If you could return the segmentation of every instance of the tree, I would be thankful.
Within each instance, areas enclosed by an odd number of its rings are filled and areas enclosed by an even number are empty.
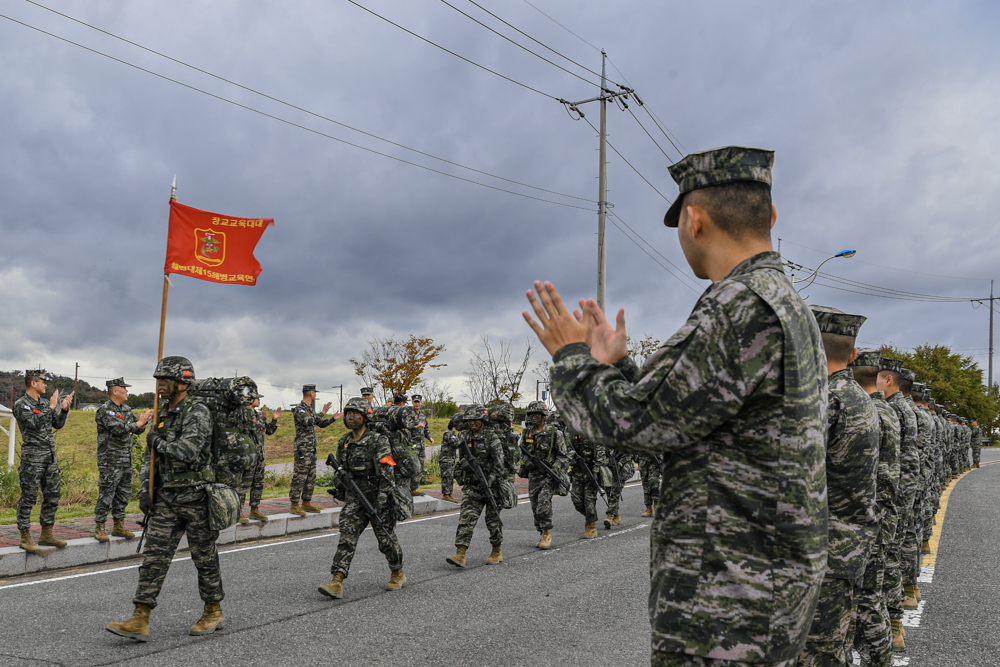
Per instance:
[[[626,336],[627,351],[628,355],[632,357],[633,361],[639,366],[662,345],[660,340],[645,333],[643,340],[637,341],[633,340],[631,336]]]
[[[362,351],[360,359],[354,358],[348,359],[355,370],[355,374],[376,391],[380,391],[384,400],[388,400],[396,393],[406,393],[421,382],[424,374],[428,369],[437,369],[447,365],[443,363],[432,363],[446,349],[444,345],[435,345],[433,339],[424,337],[419,338],[411,334],[408,339],[398,340],[393,337],[376,337],[368,342],[368,348]]]
[[[526,339],[524,356],[517,365],[512,365],[511,341],[500,340],[497,349],[493,348],[488,336],[484,334],[481,338],[483,349],[482,353],[472,350],[471,368],[466,374],[467,393],[473,402],[485,405],[512,404],[521,399],[520,386],[534,348],[530,339]]]
[[[419,386],[419,390],[423,397],[423,401],[422,410],[437,418],[450,417],[459,411],[459,407],[447,390],[442,388],[437,380],[428,381],[424,380]]]

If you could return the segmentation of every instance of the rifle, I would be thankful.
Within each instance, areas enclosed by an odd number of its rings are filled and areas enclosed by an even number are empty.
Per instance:
[[[602,488],[593,473],[580,453],[574,448],[574,453],[576,461],[575,466],[578,465],[585,474],[584,475],[587,479],[596,489],[598,493],[604,501],[607,507],[611,506]]]
[[[528,459],[532,466],[541,471],[551,478],[558,488],[564,484],[556,472],[550,467],[537,455],[529,451],[523,443],[519,441],[519,446],[521,451]]]
[[[494,511],[499,515],[500,510],[493,496],[487,479],[478,460],[472,450],[471,442],[467,443],[468,451],[469,456],[461,458],[464,466],[471,467],[475,476],[480,483],[485,493],[488,502]]]
[[[351,473],[343,468],[337,460],[334,454],[329,454],[326,461],[326,465],[335,469],[338,477],[345,484],[347,488],[358,501],[369,518],[373,526],[379,528],[387,538],[391,541],[392,537],[380,518],[371,502],[358,486]]]
[[[143,529],[140,535],[139,540],[137,546],[136,553],[141,553],[142,546],[151,516],[151,514],[145,514],[143,519],[141,523],[139,524]]]

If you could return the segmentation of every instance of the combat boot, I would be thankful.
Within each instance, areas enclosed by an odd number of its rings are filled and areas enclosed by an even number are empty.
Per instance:
[[[306,512],[301,508],[300,509],[299,503],[291,503],[289,511],[291,513],[298,516],[305,516]]]
[[[502,557],[501,546],[494,546],[489,557],[487,558],[486,563],[492,565],[501,563],[503,558]]]
[[[339,572],[334,574],[331,583],[327,584],[321,584],[318,589],[322,594],[334,599],[341,599],[343,596],[343,587],[342,583],[345,577],[343,573]]]
[[[310,513],[320,513],[322,509],[311,504],[311,500],[309,501],[304,501],[302,505],[302,511]]]
[[[95,523],[94,538],[98,541],[102,542],[106,542],[110,539],[106,531],[105,523]]]
[[[544,550],[551,548],[552,537],[551,536],[551,529],[541,530],[541,537],[539,541],[536,545],[537,548]]]
[[[975,464],[974,462],[974,467],[977,469],[981,468],[980,467],[980,462],[976,462]]]
[[[41,548],[37,545],[32,536],[29,529],[20,529],[20,536],[19,547],[29,552],[37,552]]]
[[[189,635],[196,636],[207,635],[212,633],[225,627],[225,618],[222,612],[220,603],[205,604],[203,613],[198,622],[189,629]]]
[[[597,536],[596,521],[594,522],[585,522],[585,531],[582,536],[585,538],[593,538]]]
[[[397,570],[392,570],[390,580],[386,585],[386,590],[393,591],[401,589],[405,583],[407,579],[402,569]]]
[[[467,547],[463,546],[456,546],[456,554],[448,556],[446,559],[447,562],[462,568],[466,568],[466,555]]]
[[[905,652],[905,644],[903,635],[902,620],[900,619],[891,619],[892,637],[892,647],[894,652]]]
[[[106,629],[113,634],[143,642],[148,642],[149,638],[149,618],[151,609],[148,605],[142,604],[136,604],[133,616],[128,620],[122,623],[111,623],[107,624]]]
[[[135,537],[134,533],[125,528],[123,519],[114,519],[113,529],[111,535],[125,538],[126,539],[131,539]]]
[[[450,494],[443,494],[441,499],[452,503],[458,504],[458,501]]]
[[[924,540],[922,544],[921,551],[924,554],[931,553],[931,549],[929,544],[929,540]]]
[[[920,589],[919,588],[919,584],[914,584],[913,586],[914,596],[917,602],[920,602],[922,598]]]
[[[239,520],[238,518],[238,523],[241,524],[248,524],[249,520],[242,510],[241,509]]]
[[[253,519],[258,521],[267,522],[269,521],[268,517],[262,514],[257,507],[252,507],[249,515],[249,519]]]
[[[41,527],[41,534],[37,544],[52,546],[59,548],[63,548],[67,546],[67,542],[58,538],[53,535],[53,527],[50,525]]]
[[[644,517],[649,517],[653,516],[653,508],[651,504],[649,504],[645,506],[646,508],[644,512],[641,516]]]
[[[917,601],[914,593],[914,589],[913,585],[907,584],[904,587],[905,600],[902,604],[902,608],[908,610],[914,610],[918,609]]]

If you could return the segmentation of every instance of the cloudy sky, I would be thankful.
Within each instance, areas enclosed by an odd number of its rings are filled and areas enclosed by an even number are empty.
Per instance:
[[[640,2],[476,0],[482,6],[544,45],[531,41],[467,0],[359,0],[360,4],[425,38],[523,85],[518,85],[461,60],[347,2],[90,2],[1,0],[0,45],[0,369],[37,366],[72,376],[75,361],[94,383],[123,374],[144,392],[155,361],[170,182],[176,173],[180,202],[231,215],[275,218],[256,250],[264,270],[255,288],[173,278],[164,353],[189,355],[200,375],[241,373],[256,376],[271,404],[298,400],[293,387],[305,382],[358,388],[348,361],[374,335],[423,335],[447,345],[446,368],[431,374],[461,399],[463,373],[480,334],[522,342],[530,332],[520,317],[532,279],[551,279],[567,297],[592,296],[596,279],[597,138],[585,121],[574,121],[553,97],[580,100],[596,95],[595,77],[562,56],[599,72],[601,47],[610,55],[609,79],[631,85],[683,152],[736,143],[775,149],[774,196],[783,256],[811,268],[842,248],[857,248],[856,258],[833,260],[822,269],[843,282],[806,289],[810,301],[868,315],[860,341],[910,347],[927,342],[948,344],[986,364],[988,309],[919,295],[967,299],[987,296],[996,273],[1000,138],[1000,5],[994,2]],[[631,333],[666,338],[683,322],[705,284],[693,277],[662,214],[677,191],[665,169],[680,153],[633,99],[629,111],[608,107],[609,140],[652,186],[609,149],[609,200],[624,232],[608,225],[608,304],[624,308]],[[53,13],[51,9],[276,99],[268,99]],[[455,7],[583,78],[558,69],[473,22]],[[383,142],[286,105],[291,105],[487,175]],[[37,31],[42,30],[203,91],[193,90]],[[338,142],[322,134],[481,184],[459,180]],[[582,107],[596,125],[598,106]]]

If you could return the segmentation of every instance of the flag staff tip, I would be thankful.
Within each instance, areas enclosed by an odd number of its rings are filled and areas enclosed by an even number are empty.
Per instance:
[[[176,177],[176,173],[173,178],[171,189],[171,194],[170,201],[176,201],[176,184],[177,182]]]

